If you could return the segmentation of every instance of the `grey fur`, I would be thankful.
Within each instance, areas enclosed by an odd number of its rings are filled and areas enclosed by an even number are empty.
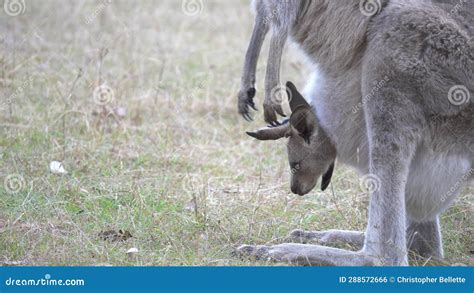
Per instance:
[[[459,193],[474,177],[473,167],[474,157],[474,47],[472,39],[472,23],[466,22],[464,15],[473,15],[471,3],[466,3],[467,12],[446,14],[450,6],[438,6],[421,0],[381,0],[380,12],[371,17],[362,14],[359,8],[359,0],[339,1],[314,0],[286,1],[269,1],[256,1],[257,19],[271,19],[272,34],[286,39],[286,35],[297,44],[316,68],[320,76],[316,82],[311,82],[306,93],[317,114],[308,127],[313,129],[309,146],[292,125],[282,125],[279,132],[289,137],[288,152],[290,163],[298,163],[298,170],[292,170],[292,191],[304,195],[315,187],[318,179],[328,168],[337,155],[339,162],[355,167],[361,174],[370,174],[379,181],[379,186],[371,195],[368,224],[362,249],[354,252],[318,246],[285,244],[274,247],[244,246],[239,249],[242,253],[271,259],[327,265],[408,265],[407,248],[415,249],[422,256],[443,257],[438,215],[449,207]],[[266,100],[268,100],[268,90],[279,83],[279,56],[272,56],[270,62],[277,61],[267,72]],[[313,235],[315,240],[320,240],[322,235],[338,235],[337,239],[350,241],[361,232],[327,231],[323,232],[306,232],[305,241]],[[454,86],[462,86],[468,98],[462,105],[454,103],[448,97]],[[274,123],[274,111],[268,115],[268,101],[264,104],[266,121]],[[284,42],[275,41],[272,45],[284,46]],[[256,136],[264,135],[267,130],[260,130]],[[273,52],[280,52],[282,48],[273,48]]]

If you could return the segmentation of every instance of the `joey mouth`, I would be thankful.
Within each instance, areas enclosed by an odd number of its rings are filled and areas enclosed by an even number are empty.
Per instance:
[[[292,193],[300,196],[304,196],[311,192],[317,185],[319,181],[319,177],[323,177],[321,179],[321,191],[325,191],[329,186],[331,182],[332,176],[334,171],[335,163],[333,162],[328,166],[326,170],[323,174],[318,176],[313,179],[316,179],[315,182],[309,185],[305,184],[302,184],[302,182],[296,178],[292,179],[291,188]]]
[[[309,193],[311,190],[306,192],[302,190],[298,187],[292,187],[291,189],[292,193],[301,197],[302,197]]]
[[[291,184],[291,190],[293,194],[300,196],[304,196],[308,194],[314,189],[317,184],[318,181],[316,181],[316,182],[309,186],[305,186],[304,184],[299,184],[299,182],[297,182],[293,184]]]

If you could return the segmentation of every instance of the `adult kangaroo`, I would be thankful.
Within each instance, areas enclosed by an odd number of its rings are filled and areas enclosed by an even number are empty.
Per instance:
[[[410,0],[389,0],[371,2],[380,4],[372,14],[365,11],[364,1],[355,0],[343,1],[254,1],[257,13],[256,24],[245,63],[239,100],[239,111],[248,118],[249,107],[253,107],[255,65],[265,35],[271,27],[273,32],[267,71],[265,113],[266,121],[276,125],[276,110],[267,92],[278,83],[281,52],[288,37],[298,44],[310,61],[318,65],[322,87],[308,91],[317,115],[307,104],[293,85],[289,83],[290,103],[293,112],[289,124],[263,130],[249,134],[264,141],[289,137],[288,151],[292,173],[292,191],[302,195],[312,190],[323,173],[323,186],[327,186],[336,156],[342,161],[377,179],[380,183],[371,193],[368,224],[365,233],[349,231],[295,232],[301,238],[334,239],[363,244],[361,250],[356,252],[316,245],[296,244],[284,244],[273,246],[243,246],[239,248],[240,253],[277,260],[316,265],[408,265],[407,245],[427,256],[443,257],[438,215],[449,206],[460,191],[473,177],[474,147],[474,107],[471,99],[474,88],[474,45],[470,34],[472,25],[461,21],[430,2]],[[416,237],[407,241],[407,234]]]

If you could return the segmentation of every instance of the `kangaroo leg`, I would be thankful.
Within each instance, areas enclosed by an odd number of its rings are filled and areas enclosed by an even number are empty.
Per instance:
[[[278,124],[276,112],[284,117],[284,114],[281,105],[282,101],[281,100],[283,94],[286,93],[286,88],[280,85],[280,72],[281,60],[285,44],[287,40],[287,33],[285,29],[275,28],[271,41],[269,56],[267,66],[265,86],[264,116],[266,122],[272,125]]]
[[[363,246],[365,237],[364,232],[356,231],[337,230],[319,231],[311,231],[295,230],[290,233],[288,240],[289,242],[300,243],[314,243],[326,246],[334,246],[340,244],[347,244],[356,249],[361,249]]]
[[[264,260],[280,262],[287,262],[291,264],[298,265],[323,266],[373,266],[378,264],[376,258],[363,254],[363,253],[322,246],[301,244],[288,243],[272,246],[254,246],[244,245],[237,249],[237,254],[244,257],[252,257],[258,260]]]
[[[371,101],[365,104],[365,112],[367,121],[370,156],[370,175],[376,183],[370,199],[368,224],[363,252],[378,257],[384,265],[395,266],[408,265],[406,234],[406,221],[405,188],[408,177],[410,164],[416,149],[423,126],[420,117],[424,117],[422,112],[411,101],[412,97],[410,89],[404,90],[407,86],[396,82],[390,82],[380,89]],[[375,78],[366,80],[364,92],[369,92],[370,85],[374,84]]]
[[[428,258],[433,257],[433,258],[442,259],[444,255],[442,243],[442,239],[440,231],[439,218],[435,218],[437,219],[431,221],[419,223],[413,221],[409,221],[407,233],[408,249],[414,252],[418,255],[424,258]]]
[[[255,110],[255,105],[253,99],[256,93],[255,87],[256,79],[256,70],[258,61],[262,46],[269,29],[269,25],[267,20],[265,20],[265,13],[262,2],[257,3],[257,12],[254,29],[246,55],[241,81],[241,85],[238,96],[238,105],[239,113],[248,121],[252,119],[250,115],[250,106]]]
[[[409,221],[407,231],[407,246],[409,250],[424,258],[434,257],[432,258],[442,259],[444,256],[441,234],[438,217],[436,220],[420,223]],[[288,242],[305,244],[310,243],[318,244],[326,246],[335,246],[341,244],[347,244],[357,249],[361,249],[363,246],[365,237],[364,232],[356,231],[337,230],[317,231],[307,231],[296,229],[298,230],[293,230],[287,238]]]

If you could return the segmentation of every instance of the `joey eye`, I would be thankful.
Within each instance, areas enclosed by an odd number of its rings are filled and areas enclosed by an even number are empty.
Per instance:
[[[290,166],[293,172],[299,171],[301,168],[300,163],[292,163]]]

